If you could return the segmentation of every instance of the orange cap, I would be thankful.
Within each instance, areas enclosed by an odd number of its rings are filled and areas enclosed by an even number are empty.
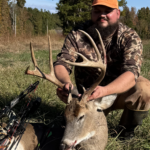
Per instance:
[[[112,8],[117,8],[118,10],[118,0],[93,0],[93,2],[92,6],[101,5],[102,5]]]

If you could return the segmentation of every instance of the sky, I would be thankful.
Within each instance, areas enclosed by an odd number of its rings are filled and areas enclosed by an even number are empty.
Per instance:
[[[57,13],[56,7],[56,3],[60,2],[58,1],[60,0],[26,0],[26,2],[25,7],[38,8],[39,10],[42,9],[48,10],[52,13]],[[134,7],[138,10],[139,9],[143,7],[150,7],[150,0],[125,0],[127,1],[127,5],[129,8]]]
[[[51,13],[57,13],[56,7],[56,3],[60,2],[58,1],[60,0],[26,0],[25,8],[26,7],[36,8],[40,10],[41,9],[49,10]]]

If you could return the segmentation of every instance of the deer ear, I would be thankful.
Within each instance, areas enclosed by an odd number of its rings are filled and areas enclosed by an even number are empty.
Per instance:
[[[117,94],[112,94],[114,95],[109,95],[95,100],[94,104],[96,105],[97,109],[104,110],[112,106],[112,105],[116,99],[117,98]]]

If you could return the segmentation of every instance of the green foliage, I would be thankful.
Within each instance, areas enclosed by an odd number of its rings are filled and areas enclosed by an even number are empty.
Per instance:
[[[57,7],[56,9],[58,10],[58,14],[61,19],[62,23],[62,27],[65,34],[71,31],[73,27],[77,25],[77,24],[85,21],[90,19],[90,15],[92,2],[91,0],[81,0],[83,1],[77,0],[60,0],[58,4],[57,2]]]
[[[142,39],[150,39],[150,10],[147,6],[147,8],[142,8],[137,11],[136,10],[136,9],[132,7],[131,10],[126,6],[124,6],[123,9],[123,13],[121,17],[121,21],[128,26],[136,30],[139,35]]]
[[[72,30],[76,25],[80,23],[90,19],[91,17],[92,1],[93,0],[64,0],[60,0],[58,4],[57,2],[57,8],[59,17],[61,18],[63,31],[64,31],[64,34],[66,34]],[[119,0],[119,5],[120,7],[124,7],[127,3],[126,0]]]
[[[150,10],[147,6],[147,8],[140,8],[142,9],[138,10],[137,15],[138,19],[137,28],[138,32],[141,37],[141,38],[145,39],[149,39],[150,37]]]
[[[34,30],[34,34],[46,34],[47,32],[47,26],[49,30],[52,29],[56,29],[61,26],[61,23],[57,14],[52,14],[48,11],[43,10],[45,11],[41,10],[43,9],[40,10],[36,9],[28,8],[28,13],[30,22],[33,24]]]
[[[17,0],[17,5],[22,8],[23,8],[26,2],[26,0]]]
[[[0,35],[7,34],[10,32],[11,24],[11,20],[9,12],[9,9],[8,0],[0,0]]]
[[[14,24],[15,20],[14,13],[16,16],[16,25],[17,33],[18,35],[29,34],[42,35],[47,33],[47,28],[48,30],[60,28],[61,26],[62,25],[58,15],[50,13],[50,11],[42,10],[38,10],[36,7],[35,9],[29,8],[24,7],[26,0],[17,0],[17,3],[13,3],[13,1],[7,0],[0,0],[0,34],[3,35],[8,33],[9,34],[14,34]]]
[[[118,0],[119,4],[119,7],[125,7],[127,3],[126,0]]]
[[[134,29],[133,21],[134,19],[133,15],[135,14],[134,8],[132,8],[133,10],[132,14],[131,12],[127,6],[124,6],[123,13],[124,13],[123,20],[122,20],[124,24],[125,24]]]

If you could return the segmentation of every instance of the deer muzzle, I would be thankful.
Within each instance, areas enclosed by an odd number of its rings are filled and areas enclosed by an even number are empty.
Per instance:
[[[61,142],[60,149],[61,150],[74,150],[74,147],[76,143],[76,140],[74,143],[70,144],[69,144],[66,142]]]

